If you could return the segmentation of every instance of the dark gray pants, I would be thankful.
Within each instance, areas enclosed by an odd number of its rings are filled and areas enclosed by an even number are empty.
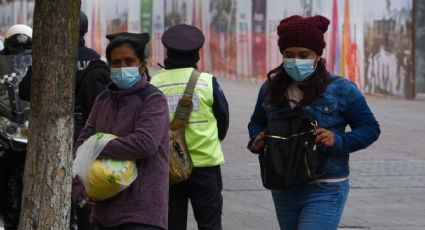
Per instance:
[[[187,181],[174,185],[170,186],[169,201],[168,230],[186,230],[187,226],[188,200],[190,200],[194,214],[199,230],[222,230],[221,219],[223,200],[221,192],[222,190],[222,180],[220,166],[210,167],[194,168],[191,175]]]

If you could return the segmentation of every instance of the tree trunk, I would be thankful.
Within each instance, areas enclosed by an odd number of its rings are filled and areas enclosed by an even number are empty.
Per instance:
[[[81,0],[36,0],[34,12],[33,57],[33,71],[31,87],[31,109],[29,123],[29,139],[24,178],[24,189],[22,197],[22,208],[19,227],[20,230],[36,229],[69,229],[71,177],[72,173],[73,113],[74,90],[79,29],[79,16]]]

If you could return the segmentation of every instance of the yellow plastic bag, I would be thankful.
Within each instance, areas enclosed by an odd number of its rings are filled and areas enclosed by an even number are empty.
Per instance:
[[[107,159],[98,159],[100,160],[95,160],[90,170],[88,175],[87,186],[87,194],[91,200],[96,201],[107,199],[112,197],[116,195],[120,192],[125,189],[136,179],[137,175],[137,169],[136,165],[134,161],[123,161]]]
[[[97,159],[97,158],[108,142],[116,138],[117,137],[111,134],[97,133],[85,141],[78,149],[76,158],[73,163],[73,177],[78,176],[83,184],[90,199],[96,201],[104,200],[113,197],[131,185],[137,177],[137,169],[135,161],[124,161],[108,159]]]

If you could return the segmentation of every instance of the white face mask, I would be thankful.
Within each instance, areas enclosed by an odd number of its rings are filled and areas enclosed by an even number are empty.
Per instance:
[[[316,68],[315,63],[315,59],[300,59],[288,58],[284,58],[283,61],[283,67],[288,75],[295,81],[300,82],[307,80],[310,76],[312,76]]]

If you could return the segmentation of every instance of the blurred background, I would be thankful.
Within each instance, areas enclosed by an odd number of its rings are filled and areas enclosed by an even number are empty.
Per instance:
[[[184,23],[197,26],[204,32],[207,39],[201,53],[200,68],[220,76],[238,80],[261,81],[265,79],[267,72],[281,63],[282,59],[277,46],[276,28],[282,18],[295,14],[310,16],[318,14],[328,17],[331,23],[326,34],[327,47],[323,55],[326,59],[328,70],[338,73],[354,81],[364,93],[404,99],[425,98],[425,68],[419,68],[425,64],[425,1],[413,0],[241,0],[82,0],[82,9],[89,17],[89,31],[85,37],[87,46],[93,48],[103,55],[107,44],[106,34],[123,31],[138,32],[149,32],[151,36],[151,65],[156,68],[158,63],[162,63],[164,58],[164,49],[161,42],[162,33],[169,27],[176,24]],[[0,36],[4,36],[9,27],[18,23],[32,26],[34,0],[0,0]]]

